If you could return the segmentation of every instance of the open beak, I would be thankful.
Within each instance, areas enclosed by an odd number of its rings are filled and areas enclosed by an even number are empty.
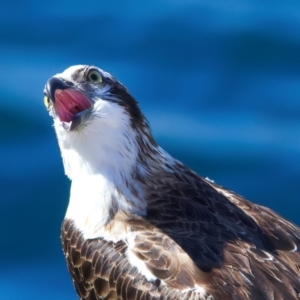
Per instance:
[[[52,103],[56,114],[66,130],[73,130],[78,127],[81,123],[83,115],[91,109],[92,103],[86,95],[81,91],[69,85],[58,77],[51,77],[46,84],[46,91],[47,95]]]

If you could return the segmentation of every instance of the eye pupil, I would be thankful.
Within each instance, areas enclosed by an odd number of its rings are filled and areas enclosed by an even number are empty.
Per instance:
[[[88,80],[94,83],[101,83],[102,81],[102,77],[100,73],[94,70],[92,71],[88,74]]]
[[[93,73],[90,75],[90,79],[93,81],[97,81],[99,77],[98,76],[97,74]]]

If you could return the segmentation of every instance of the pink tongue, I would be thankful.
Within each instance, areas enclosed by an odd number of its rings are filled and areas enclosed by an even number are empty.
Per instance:
[[[56,113],[58,116],[61,122],[71,122],[78,113],[83,111],[91,107],[91,103],[89,99],[81,92],[76,90],[70,89],[63,90],[57,89],[54,96],[55,98],[54,104]]]

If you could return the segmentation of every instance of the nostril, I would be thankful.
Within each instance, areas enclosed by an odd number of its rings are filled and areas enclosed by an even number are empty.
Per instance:
[[[66,80],[64,80],[65,83],[70,86],[74,86],[74,83],[70,81]]]

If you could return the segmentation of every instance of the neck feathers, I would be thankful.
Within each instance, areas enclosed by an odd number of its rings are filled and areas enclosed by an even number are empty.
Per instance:
[[[73,219],[78,227],[82,230],[86,238],[104,237],[103,226],[109,222],[118,211],[139,215],[145,215],[147,206],[145,193],[146,189],[145,183],[137,179],[142,176],[150,176],[148,168],[152,163],[148,160],[155,160],[152,156],[159,157],[159,149],[154,142],[147,127],[141,130],[132,128],[129,117],[121,108],[118,113],[118,104],[109,104],[114,106],[115,118],[107,117],[102,106],[102,116],[94,117],[86,127],[79,131],[65,131],[57,123],[55,125],[66,174],[72,180],[71,193],[66,218]]]

